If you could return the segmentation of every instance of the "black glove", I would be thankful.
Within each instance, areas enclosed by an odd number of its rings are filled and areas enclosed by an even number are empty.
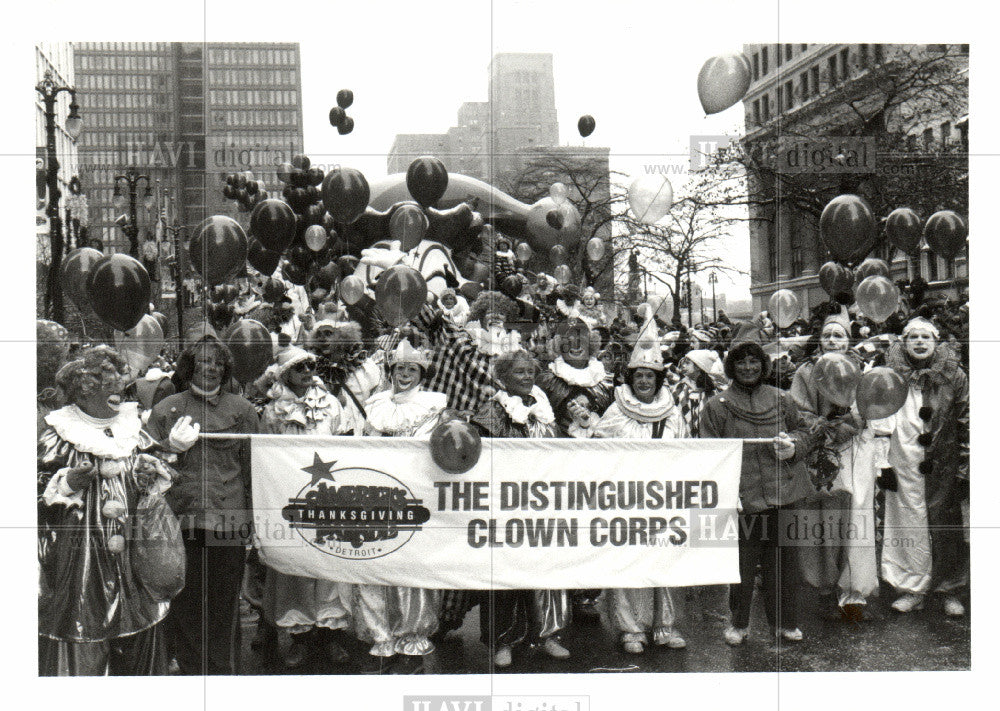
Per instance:
[[[898,491],[898,481],[896,473],[894,469],[890,467],[888,468],[883,468],[880,475],[876,480],[877,485],[884,490],[894,492]]]

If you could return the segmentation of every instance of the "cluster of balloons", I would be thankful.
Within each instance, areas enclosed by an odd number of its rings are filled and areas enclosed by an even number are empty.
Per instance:
[[[698,74],[697,87],[699,98],[704,111],[709,115],[720,112],[734,105],[743,99],[751,83],[751,72],[750,63],[744,53],[726,54],[712,57],[705,62]]]
[[[235,200],[242,212],[248,212],[261,202],[269,197],[261,181],[255,179],[251,170],[239,173],[234,173],[226,176],[222,194],[228,199]]]
[[[896,412],[904,405],[907,395],[907,386],[899,374],[887,367],[875,367],[862,375],[856,363],[842,353],[826,353],[817,360],[813,372],[813,379],[820,394],[829,401],[841,407],[848,407],[856,403],[859,414],[866,420],[886,418]]]
[[[151,293],[150,279],[145,267],[137,260],[125,254],[104,255],[96,249],[85,247],[74,250],[68,254],[61,267],[61,282],[64,291],[82,312],[95,314],[105,324],[119,331],[128,331],[136,326],[148,312]]]
[[[329,115],[329,119],[331,126],[335,127],[340,135],[346,135],[351,133],[354,128],[354,120],[346,114],[346,109],[350,107],[353,103],[354,99],[353,91],[346,89],[341,89],[336,95],[337,106],[330,109]]]

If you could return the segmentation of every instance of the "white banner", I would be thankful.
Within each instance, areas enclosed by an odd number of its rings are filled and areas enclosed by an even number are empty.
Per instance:
[[[736,510],[742,444],[740,440],[638,440],[484,439],[479,464],[463,475],[449,475],[432,462],[427,439],[258,435],[251,438],[255,537],[265,563],[283,573],[348,582],[460,589],[646,587],[739,582]]]

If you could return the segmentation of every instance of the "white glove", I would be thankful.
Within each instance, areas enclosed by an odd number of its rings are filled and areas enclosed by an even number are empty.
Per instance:
[[[383,269],[387,269],[401,262],[406,255],[398,249],[378,248],[366,248],[361,251],[361,256],[360,263],[379,267]]]
[[[776,456],[779,460],[784,461],[793,457],[795,453],[795,443],[785,432],[781,432],[774,438],[773,442]]]
[[[200,424],[192,422],[191,416],[182,416],[173,426],[168,437],[168,443],[172,449],[178,452],[184,452],[191,448],[198,439],[200,432]]]

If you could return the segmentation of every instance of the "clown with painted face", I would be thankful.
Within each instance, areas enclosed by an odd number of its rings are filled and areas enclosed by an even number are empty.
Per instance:
[[[902,594],[891,606],[900,613],[922,608],[927,593],[939,593],[946,616],[962,616],[965,610],[958,596],[968,583],[969,548],[962,531],[961,503],[968,498],[968,448],[969,400],[968,379],[952,349],[939,341],[938,327],[924,318],[914,318],[904,328],[902,342],[891,345],[886,357],[887,365],[897,372],[909,386],[905,405],[895,414],[888,459],[895,481],[887,487],[885,498],[885,540],[881,562],[881,576]]]
[[[161,622],[167,613],[170,603],[154,600],[133,574],[126,537],[139,500],[145,492],[161,493],[170,487],[173,472],[158,459],[141,452],[156,443],[142,429],[136,402],[123,402],[122,393],[129,377],[127,361],[107,345],[88,349],[60,369],[55,379],[71,404],[48,413],[38,447],[40,593],[39,604],[39,662],[41,675],[149,675],[166,673],[166,661]]]
[[[355,622],[355,633],[359,639],[372,643],[370,654],[376,657],[390,658],[398,654],[414,657],[430,654],[435,648],[429,638],[437,630],[442,591],[410,587],[361,584],[352,586],[351,607]],[[364,405],[368,418],[368,434],[376,436],[421,437],[430,436],[448,402],[443,394],[424,390],[422,384],[428,374],[430,364],[425,352],[404,339],[387,357],[391,387],[370,397]]]

